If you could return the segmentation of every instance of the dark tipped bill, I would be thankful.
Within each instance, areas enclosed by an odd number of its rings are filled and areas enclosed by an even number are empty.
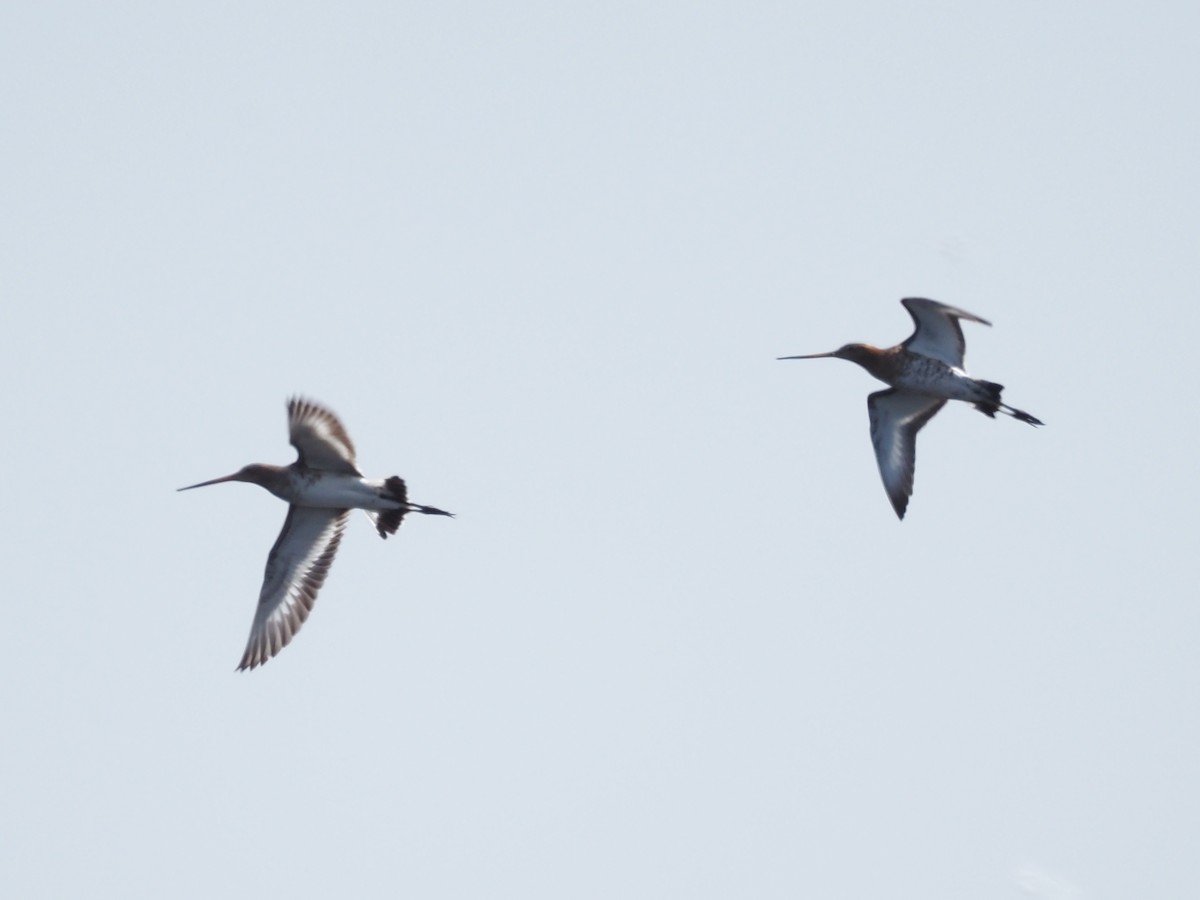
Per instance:
[[[237,480],[237,473],[217,478],[177,489],[177,491],[182,491],[215,484],[229,482]]]

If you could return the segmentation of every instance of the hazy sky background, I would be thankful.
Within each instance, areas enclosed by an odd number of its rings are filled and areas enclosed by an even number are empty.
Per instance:
[[[5,489],[0,586],[0,884],[20,898],[713,898],[1145,900],[1200,897],[1200,708],[1195,365],[1200,277],[1200,11],[1189,3],[9,3],[0,14],[0,270]],[[254,461],[290,463],[283,404],[293,392],[325,402],[345,420],[367,474],[405,476],[414,500],[456,511],[457,520],[415,518],[386,544],[356,515],[312,618],[292,645],[260,671],[235,674],[284,504],[249,485],[174,492]],[[922,432],[914,498],[903,524],[891,513],[869,445],[865,396],[879,384],[843,361],[776,362],[774,357],[907,337],[903,295],[949,301],[996,323],[966,326],[969,369],[1048,424],[1038,430],[952,405]]]

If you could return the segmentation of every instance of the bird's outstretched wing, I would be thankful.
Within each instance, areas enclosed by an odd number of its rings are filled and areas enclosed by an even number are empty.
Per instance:
[[[306,619],[324,582],[349,518],[350,511],[293,506],[289,510],[283,528],[269,554],[258,605],[247,645],[238,669],[252,669],[279,653],[292,639]]]
[[[300,462],[307,467],[344,474],[361,475],[355,464],[355,449],[342,423],[331,411],[307,399],[295,397],[288,402],[289,441],[298,450]]]
[[[913,488],[915,464],[915,441],[917,433],[942,407],[947,401],[892,388],[870,394],[868,400],[871,436],[885,490],[898,516],[903,519]]]
[[[903,344],[906,349],[924,356],[939,360],[953,367],[962,368],[965,349],[965,340],[958,320],[962,319],[990,326],[990,322],[965,311],[933,300],[921,298],[906,298],[901,301],[915,322],[916,330]]]

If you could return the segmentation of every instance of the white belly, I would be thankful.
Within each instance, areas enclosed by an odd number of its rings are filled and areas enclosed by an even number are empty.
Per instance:
[[[293,479],[293,495],[285,499],[297,505],[316,508],[345,509],[355,508],[382,511],[396,509],[402,504],[386,495],[382,480],[370,480],[350,475],[321,473],[317,475],[299,476]]]

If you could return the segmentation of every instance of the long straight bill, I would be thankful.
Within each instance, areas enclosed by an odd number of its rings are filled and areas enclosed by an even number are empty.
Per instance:
[[[776,358],[778,360],[801,359],[826,358],[829,358],[837,356],[834,352],[827,352],[825,353],[821,353],[806,355],[788,356]]]
[[[182,491],[215,484],[229,482],[238,480],[238,472],[230,475],[225,476],[206,481],[177,489],[178,491]]]

